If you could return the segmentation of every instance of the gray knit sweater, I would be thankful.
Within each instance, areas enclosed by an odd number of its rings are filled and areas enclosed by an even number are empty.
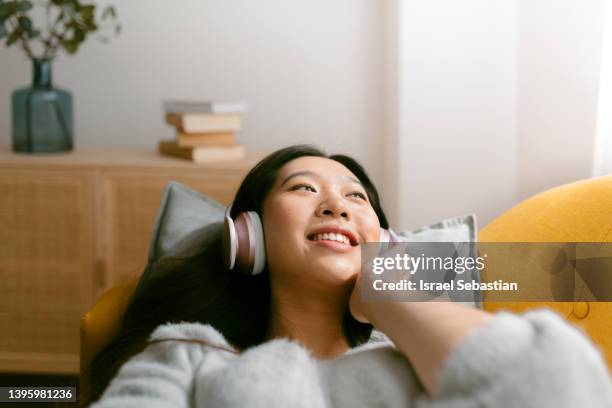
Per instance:
[[[94,407],[219,407],[283,407],[404,407],[437,408],[492,407],[527,407],[585,408],[612,407],[612,382],[600,352],[581,332],[549,310],[535,310],[522,315],[501,312],[488,322],[467,335],[447,359],[440,373],[439,393],[433,398],[426,394],[409,361],[388,342],[370,343],[353,349],[341,357],[323,361],[315,358],[299,343],[282,339],[273,340],[248,350],[239,355],[202,345],[179,341],[155,342],[124,365]],[[223,336],[211,326],[191,323],[161,325],[152,335],[152,339],[200,339],[221,346],[229,347]]]

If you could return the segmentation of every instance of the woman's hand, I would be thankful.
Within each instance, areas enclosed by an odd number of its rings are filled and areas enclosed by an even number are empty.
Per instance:
[[[423,385],[430,395],[434,395],[437,389],[439,373],[447,357],[457,345],[469,332],[486,323],[493,316],[481,310],[446,301],[412,302],[383,301],[379,302],[362,302],[359,292],[361,287],[361,280],[359,276],[349,300],[349,309],[354,318],[361,322],[370,323],[379,330],[386,334],[406,358],[410,360]]]
[[[352,316],[357,320],[363,323],[371,323],[370,318],[368,316],[371,310],[377,306],[373,303],[381,303],[381,300],[364,302],[361,295],[364,285],[371,285],[373,282],[372,276],[376,276],[372,270],[372,257],[377,256],[381,256],[393,258],[397,255],[401,255],[408,253],[406,245],[399,243],[384,247],[381,247],[378,251],[374,251],[374,247],[369,247],[362,253],[362,257],[366,257],[361,266],[362,270],[367,274],[367,278],[363,280],[361,271],[356,274],[354,287],[349,299],[349,310]],[[391,271],[386,272],[385,279],[397,282],[411,279],[411,274],[400,270],[396,269]],[[415,300],[421,295],[416,290],[411,297]],[[430,299],[432,296],[424,294],[422,300]]]
[[[370,323],[379,330],[386,334],[396,346],[412,364],[424,387],[432,395],[436,393],[438,376],[445,360],[455,347],[468,333],[489,321],[492,315],[478,309],[447,301],[435,300],[423,302],[415,301],[400,302],[396,301],[362,301],[361,292],[364,284],[368,284],[368,280],[359,273],[356,277],[354,287],[349,299],[349,311],[356,320],[365,323]]]
[[[360,322],[365,323],[371,323],[366,316],[366,310],[365,310],[370,302],[363,302],[361,299],[361,286],[362,282],[361,277],[361,273],[358,273],[356,277],[356,281],[349,299],[349,310],[351,314],[354,318]]]

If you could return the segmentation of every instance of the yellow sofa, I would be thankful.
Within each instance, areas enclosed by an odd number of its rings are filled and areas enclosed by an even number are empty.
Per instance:
[[[570,183],[539,194],[524,201],[495,219],[479,232],[479,242],[612,242],[612,175]],[[538,307],[547,307],[556,311],[572,323],[582,328],[603,351],[610,369],[612,365],[612,302],[519,302],[513,303],[505,302],[484,302],[484,309],[491,312],[503,309],[519,312]]]
[[[519,204],[494,220],[479,232],[479,241],[484,242],[612,242],[612,175],[572,183],[539,194]],[[95,354],[107,344],[117,332],[120,318],[137,283],[132,283],[112,288],[100,298],[81,320],[81,390],[86,390],[88,382],[87,373],[88,366]],[[519,312],[538,307],[548,307],[557,311],[569,321],[583,328],[604,353],[609,367],[612,367],[612,302],[518,302],[514,303],[484,302],[484,309],[491,312],[503,309]]]

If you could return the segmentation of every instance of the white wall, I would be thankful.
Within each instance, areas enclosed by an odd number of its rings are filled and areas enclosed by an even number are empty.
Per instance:
[[[91,40],[76,57],[61,57],[54,65],[54,82],[72,91],[75,98],[76,146],[155,146],[159,139],[171,137],[173,131],[163,123],[161,101],[166,98],[242,99],[251,105],[238,139],[252,148],[276,148],[293,143],[310,142],[360,158],[379,185],[391,222],[399,228],[412,228],[455,215],[476,212],[481,226],[528,196],[557,185],[589,176],[592,165],[604,0],[581,2],[569,0],[317,0],[305,2],[294,0],[182,0],[170,3],[158,0],[117,2],[125,32],[106,46]],[[10,144],[10,91],[30,81],[30,66],[17,49],[0,49],[0,144]]]
[[[398,211],[392,216],[401,228],[413,228],[447,217],[475,212],[482,226],[515,203],[516,165],[516,49],[517,33],[516,1],[464,0],[460,2],[453,0],[398,0],[400,18],[398,95],[396,100],[399,112],[398,129],[399,146],[395,170],[398,174]]]
[[[60,57],[54,65],[54,83],[72,91],[75,102],[76,146],[131,146],[154,147],[160,139],[172,136],[172,130],[163,123],[161,101],[166,98],[236,99],[248,101],[251,109],[244,121],[244,131],[237,136],[240,141],[253,148],[277,148],[293,143],[310,142],[331,150],[352,154],[362,161],[376,179],[380,178],[378,154],[382,130],[383,27],[381,2],[368,0],[261,0],[256,2],[241,0],[130,0],[116,3],[123,28],[122,34],[107,45],[89,40],[75,57]],[[19,50],[0,47],[0,144],[10,145],[10,92],[30,82],[30,65]]]
[[[593,166],[593,153],[595,133],[605,0],[593,0],[582,2],[571,0],[520,0],[519,25],[519,95],[518,99],[519,141],[519,163],[518,198],[522,199],[552,187],[589,177]]]
[[[398,194],[391,218],[403,228],[412,228],[454,215],[476,212],[481,227],[522,200],[547,189],[591,176],[593,161],[605,0],[578,2],[570,0],[433,0],[426,2],[415,0],[391,0],[388,13],[391,26],[397,25],[399,45],[389,44],[387,61],[398,58],[397,71],[387,68],[387,92],[391,105],[387,112],[387,163],[384,169],[387,181],[396,187]]]
[[[391,226],[397,227],[399,223],[401,187],[399,189],[399,151],[398,146],[400,141],[399,126],[399,119],[400,73],[403,67],[399,66],[400,56],[400,28],[402,23],[400,0],[383,0],[385,28],[384,33],[384,65],[385,69],[383,89],[384,93],[383,106],[383,135],[380,154],[381,170],[383,176],[381,186],[382,195],[381,199]]]
[[[597,176],[612,174],[612,3],[608,2],[605,5],[605,13],[603,26],[602,45],[602,51],[599,75],[599,88],[597,105],[596,134],[594,145],[592,175]]]

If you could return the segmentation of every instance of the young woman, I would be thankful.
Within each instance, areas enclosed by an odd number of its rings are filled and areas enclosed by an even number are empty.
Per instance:
[[[521,316],[508,313],[492,314],[449,302],[361,302],[359,294],[360,244],[380,241],[380,228],[389,228],[376,189],[361,166],[345,155],[328,156],[311,146],[292,146],[269,155],[248,173],[238,191],[229,214],[235,219],[240,212],[255,211],[261,218],[265,239],[265,266],[261,274],[246,275],[224,269],[221,254],[221,239],[195,256],[162,260],[147,267],[158,277],[137,290],[124,316],[119,334],[95,359],[91,366],[92,393],[89,399],[98,407],[134,406],[261,407],[401,406],[406,407],[539,407],[612,406],[612,385],[600,353],[580,332],[549,311],[534,311]],[[386,334],[391,342],[367,343],[374,327]]]

